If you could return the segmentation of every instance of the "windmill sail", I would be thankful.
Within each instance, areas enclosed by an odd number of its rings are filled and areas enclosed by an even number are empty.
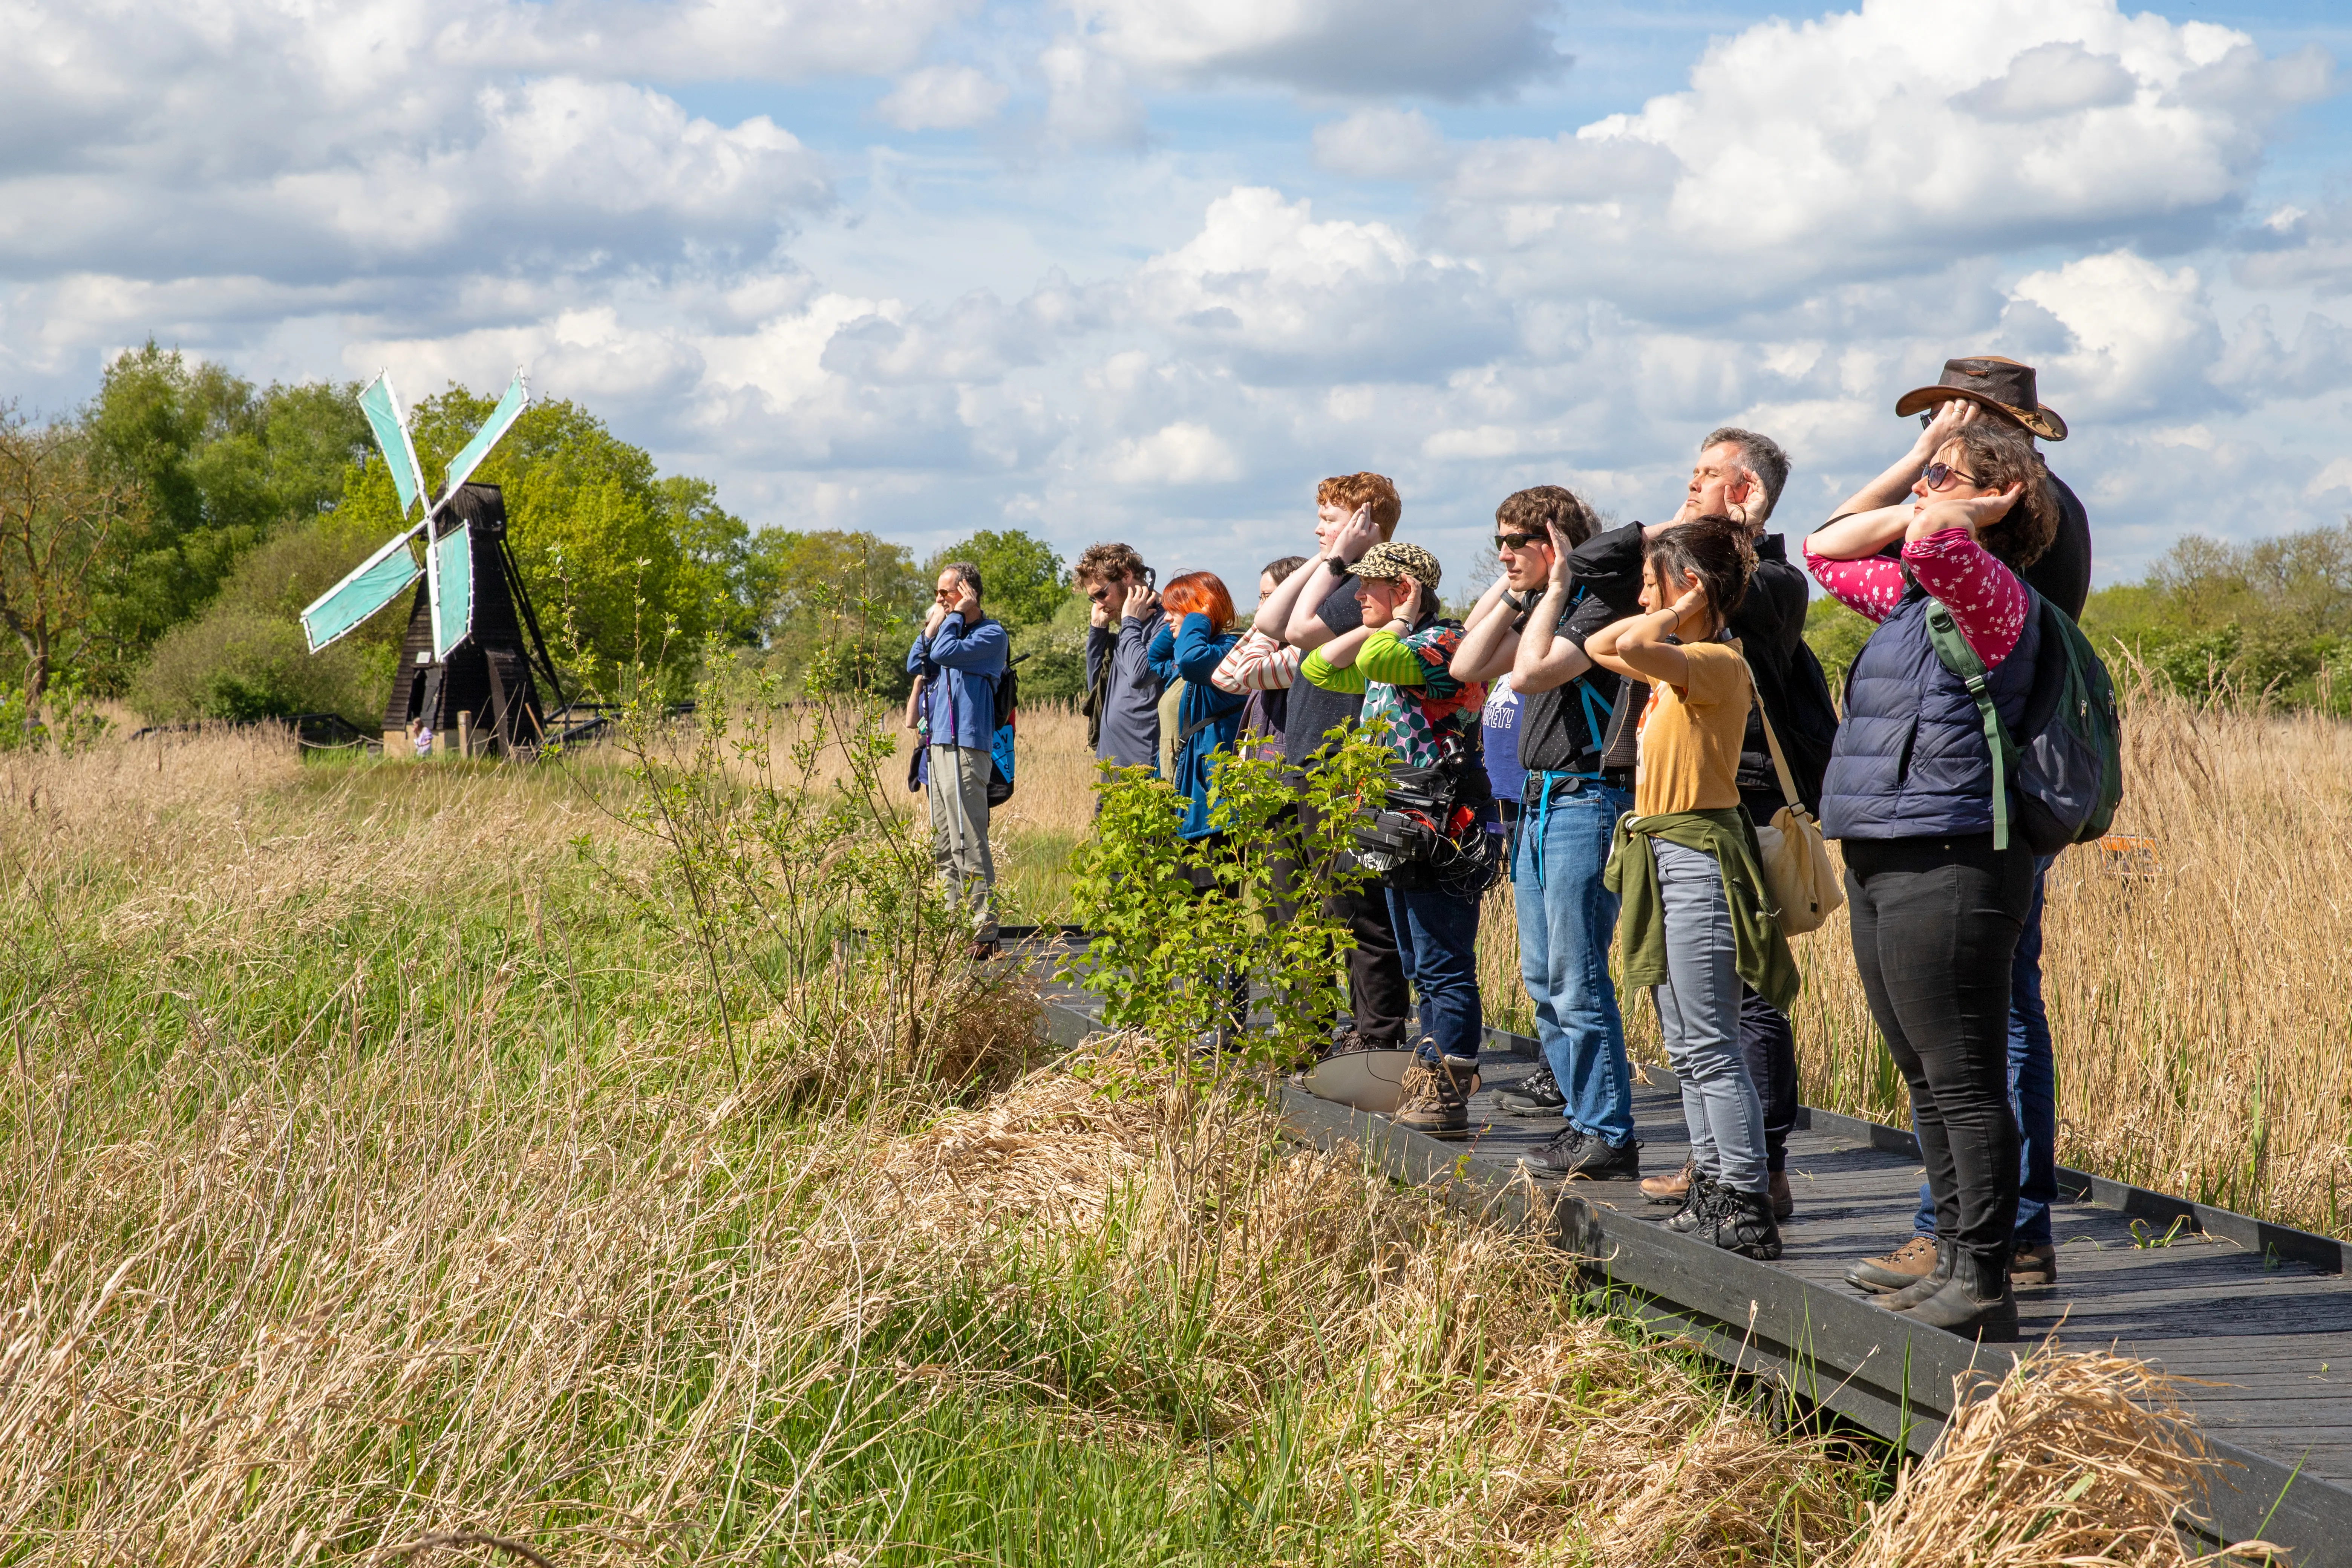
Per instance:
[[[342,637],[415,582],[420,574],[409,546],[414,529],[402,531],[303,611],[300,619],[313,654]]]
[[[513,380],[487,421],[469,442],[452,458],[443,499],[452,496],[465,483],[493,446],[520,415],[528,402],[528,388],[523,372],[519,368]]]
[[[364,389],[359,401],[385,458],[401,501],[404,519],[425,489],[422,470],[387,369]]]
[[[471,632],[473,621],[473,589],[470,528],[462,523],[428,545],[428,569],[431,574],[431,613],[433,654],[436,660],[444,659]]]

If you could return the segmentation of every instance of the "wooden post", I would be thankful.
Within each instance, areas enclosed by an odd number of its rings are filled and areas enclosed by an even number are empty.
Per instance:
[[[460,710],[457,716],[458,749],[461,757],[470,758],[472,752],[472,714],[470,710]]]

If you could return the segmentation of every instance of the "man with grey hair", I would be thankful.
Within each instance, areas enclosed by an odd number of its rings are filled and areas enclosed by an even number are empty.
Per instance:
[[[1764,531],[1790,472],[1789,458],[1771,437],[1735,426],[1723,426],[1703,438],[1676,522],[1723,515],[1745,526],[1759,560],[1745,597],[1728,623],[1750,667],[1759,702],[1750,711],[1738,773],[1742,803],[1758,824],[1767,824],[1786,803],[1764,733],[1762,718],[1770,720],[1805,809],[1818,812],[1821,787],[1838,721],[1823,670],[1803,637],[1811,584],[1805,573],[1789,563],[1783,536]],[[1793,1034],[1788,1018],[1751,988],[1743,987],[1740,1028],[1743,1053],[1764,1109],[1769,1198],[1777,1219],[1791,1214],[1794,1199],[1786,1170],[1786,1147],[1800,1105]],[[1679,1202],[1688,1175],[1679,1173],[1643,1183],[1650,1195]]]

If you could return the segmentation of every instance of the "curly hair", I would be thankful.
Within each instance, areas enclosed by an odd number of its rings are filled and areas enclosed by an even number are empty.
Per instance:
[[[1324,479],[1317,488],[1318,505],[1331,505],[1351,513],[1360,507],[1370,506],[1371,520],[1384,541],[1392,537],[1402,514],[1402,500],[1392,481],[1384,476],[1368,471]]]
[[[1211,620],[1213,632],[1221,635],[1232,626],[1235,612],[1230,594],[1219,576],[1207,571],[1194,571],[1176,576],[1160,592],[1163,605],[1182,615],[1203,614]]]
[[[1961,447],[1967,471],[1985,489],[1997,492],[2014,483],[2023,487],[2018,499],[2000,519],[1979,530],[1978,539],[1986,550],[2014,570],[2039,561],[2054,539],[2059,521],[2059,509],[2048,485],[2047,470],[2024,428],[2002,420],[1979,419],[1961,427],[1944,447]]]
[[[1570,489],[1546,484],[1515,492],[1499,504],[1495,513],[1497,528],[1545,539],[1547,525],[1557,528],[1571,548],[1588,542],[1598,530],[1598,520],[1590,506]]]
[[[1146,566],[1139,552],[1130,545],[1121,542],[1097,542],[1082,552],[1071,570],[1074,584],[1101,583],[1121,578],[1139,582],[1146,577]]]
[[[1697,576],[1713,612],[1726,622],[1739,607],[1757,565],[1757,556],[1744,527],[1723,515],[1711,515],[1665,529],[1647,543],[1644,557],[1664,590],[1680,583],[1686,573]]]

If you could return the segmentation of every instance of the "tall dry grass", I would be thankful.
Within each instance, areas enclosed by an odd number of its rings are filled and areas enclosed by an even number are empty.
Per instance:
[[[639,914],[577,850],[612,824],[558,771],[300,763],[285,745],[246,734],[55,760],[0,759],[0,1024],[8,1037],[0,1196],[0,1557],[32,1563],[378,1563],[527,1551],[559,1563],[1050,1562],[1833,1563],[1873,1552],[1977,1482],[1920,1480],[1880,1506],[1871,1468],[1829,1443],[1778,1434],[1714,1373],[1563,1294],[1563,1258],[1349,1162],[1293,1148],[1246,1097],[1192,1098],[1124,1079],[1115,1046],[962,1105],[920,1074],[831,1115],[791,1114],[737,1075],[698,996],[695,954]],[[2116,1480],[2069,1543],[2127,1543],[2194,1455]],[[2100,1418],[2173,1454],[2186,1439],[2108,1404]]]

